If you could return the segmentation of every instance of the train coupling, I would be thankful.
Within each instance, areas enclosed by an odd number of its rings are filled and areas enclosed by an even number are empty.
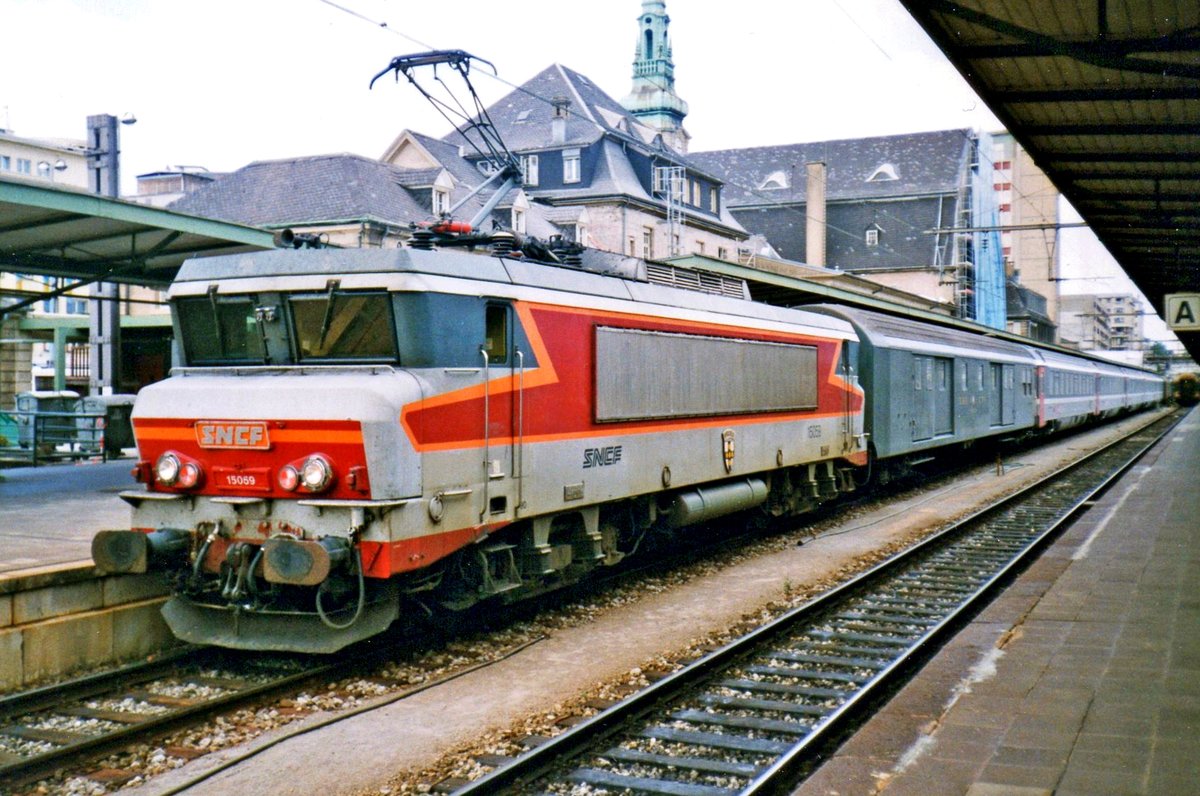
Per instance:
[[[281,536],[269,539],[263,545],[263,576],[269,582],[305,586],[316,586],[325,581],[331,572],[350,563],[352,556],[352,540],[343,537],[327,536],[317,541],[310,541]]]
[[[152,564],[156,569],[167,568],[171,563],[186,561],[190,542],[190,532],[181,529],[165,528],[146,533],[134,530],[112,530],[100,531],[92,540],[91,550],[93,561],[100,570],[107,574],[131,574],[147,572]]]

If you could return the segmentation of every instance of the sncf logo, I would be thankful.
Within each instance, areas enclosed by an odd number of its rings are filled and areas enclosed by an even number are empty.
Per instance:
[[[218,449],[244,449],[267,450],[270,446],[266,423],[261,421],[198,421],[195,426],[197,441],[201,448]]]

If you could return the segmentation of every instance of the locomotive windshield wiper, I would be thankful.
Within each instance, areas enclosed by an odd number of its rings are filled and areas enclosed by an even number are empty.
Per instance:
[[[337,297],[337,291],[340,287],[340,280],[330,280],[327,284],[327,302],[317,346],[318,350],[324,350],[325,341],[333,319],[335,302]]]

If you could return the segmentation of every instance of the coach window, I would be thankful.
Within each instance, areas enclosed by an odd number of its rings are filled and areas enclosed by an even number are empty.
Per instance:
[[[508,309],[506,305],[500,304],[488,304],[485,313],[485,334],[486,338],[484,349],[487,355],[489,364],[502,364],[508,361],[507,341],[508,337]]]
[[[299,360],[378,360],[395,361],[398,357],[391,302],[387,292],[342,292],[337,280],[331,280],[324,293],[290,296],[289,304]]]

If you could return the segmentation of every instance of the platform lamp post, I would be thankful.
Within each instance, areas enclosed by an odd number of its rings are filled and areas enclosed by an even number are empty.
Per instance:
[[[118,288],[114,282],[101,281],[91,285],[89,305],[90,326],[89,331],[89,394],[96,395],[114,393],[120,386],[120,312]],[[128,113],[121,119],[109,114],[87,116],[88,140],[87,156],[89,175],[89,186],[92,192],[114,198],[119,198],[119,124],[133,124],[137,120]]]

